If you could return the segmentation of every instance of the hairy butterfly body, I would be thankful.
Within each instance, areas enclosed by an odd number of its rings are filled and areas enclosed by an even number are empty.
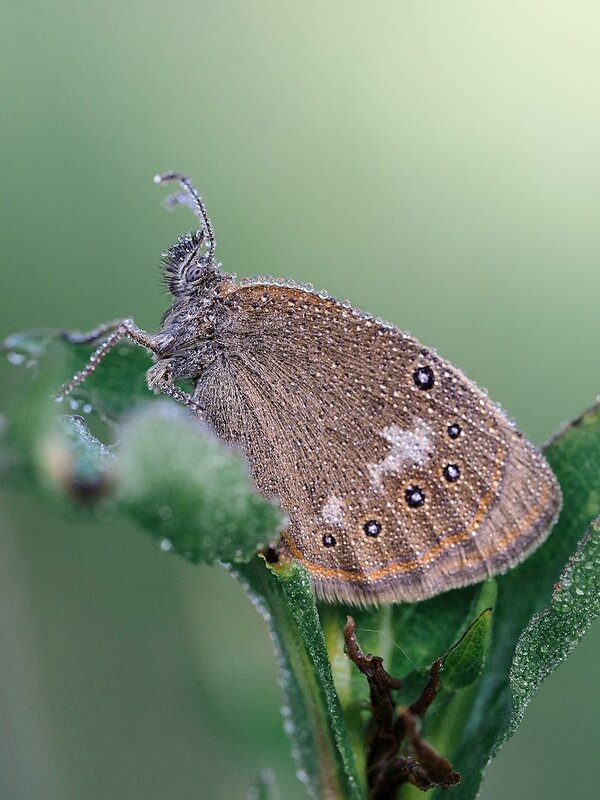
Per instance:
[[[202,221],[202,230],[180,238],[164,255],[168,289],[177,297],[155,335],[146,334],[128,320],[104,326],[77,341],[104,338],[87,367],[62,390],[67,394],[91,372],[121,336],[126,335],[152,352],[157,363],[148,371],[148,385],[185,403],[226,441],[243,446],[259,490],[278,497],[291,522],[282,535],[282,545],[310,571],[319,597],[359,604],[418,600],[501,573],[520,561],[544,540],[561,504],[558,485],[545,460],[479,388],[454,367],[404,332],[322,294],[291,284],[260,279],[236,283],[214,260],[215,238],[203,202],[188,180],[172,172],[158,180],[179,180],[185,192],[168,200],[189,203]],[[195,387],[191,396],[183,393],[175,382],[191,378]]]

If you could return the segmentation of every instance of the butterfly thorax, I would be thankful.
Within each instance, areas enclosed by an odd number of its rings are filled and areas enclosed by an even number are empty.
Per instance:
[[[198,377],[214,359],[218,349],[215,340],[215,330],[217,321],[227,290],[231,285],[231,276],[216,269],[206,270],[201,281],[196,283],[189,291],[179,295],[173,304],[164,314],[159,329],[153,338],[156,348],[156,359],[163,369],[169,373],[173,379],[194,378]]]

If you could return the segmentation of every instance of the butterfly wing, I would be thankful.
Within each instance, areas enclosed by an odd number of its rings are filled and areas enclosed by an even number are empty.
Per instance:
[[[217,318],[215,333],[217,356],[198,380],[194,398],[205,407],[209,422],[225,440],[243,445],[260,491],[278,497],[291,522],[282,537],[289,552],[310,570],[319,597],[359,604],[417,600],[506,571],[543,541],[560,505],[559,488],[546,462],[480,389],[449,363],[407,334],[335,301],[300,289],[260,284],[234,287]]]

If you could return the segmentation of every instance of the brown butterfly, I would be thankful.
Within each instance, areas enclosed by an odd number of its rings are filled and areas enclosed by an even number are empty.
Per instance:
[[[124,335],[151,352],[156,362],[147,373],[148,387],[186,404],[197,415],[203,417],[223,440],[243,446],[257,486],[263,494],[278,497],[291,522],[282,535],[282,546],[309,570],[320,598],[362,604],[418,600],[504,572],[523,559],[544,540],[561,504],[558,485],[544,458],[515,428],[498,406],[459,370],[397,328],[308,287],[264,278],[236,282],[214,259],[216,240],[203,201],[189,180],[175,172],[156,177],[157,182],[179,181],[184,191],[167,199],[169,204],[187,203],[201,220],[201,229],[183,236],[163,255],[167,284],[175,299],[156,334],[147,334],[129,320],[106,324],[86,335],[70,335],[74,342],[102,341],[86,367],[61,390],[66,395],[81,383]],[[190,396],[175,383],[190,378],[196,387]]]

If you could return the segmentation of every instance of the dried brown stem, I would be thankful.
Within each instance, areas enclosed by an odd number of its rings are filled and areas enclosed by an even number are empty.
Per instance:
[[[418,699],[406,709],[397,712],[391,691],[402,688],[402,681],[390,675],[384,668],[382,658],[370,654],[365,655],[356,638],[354,618],[348,616],[344,634],[347,655],[365,677],[369,683],[372,716],[367,765],[369,800],[394,800],[402,784],[409,783],[424,791],[438,786],[447,788],[460,781],[460,775],[454,771],[451,763],[432,748],[420,735],[419,725],[441,688],[440,674],[443,660],[438,659],[432,664],[428,681]],[[400,753],[401,748],[406,752]]]

